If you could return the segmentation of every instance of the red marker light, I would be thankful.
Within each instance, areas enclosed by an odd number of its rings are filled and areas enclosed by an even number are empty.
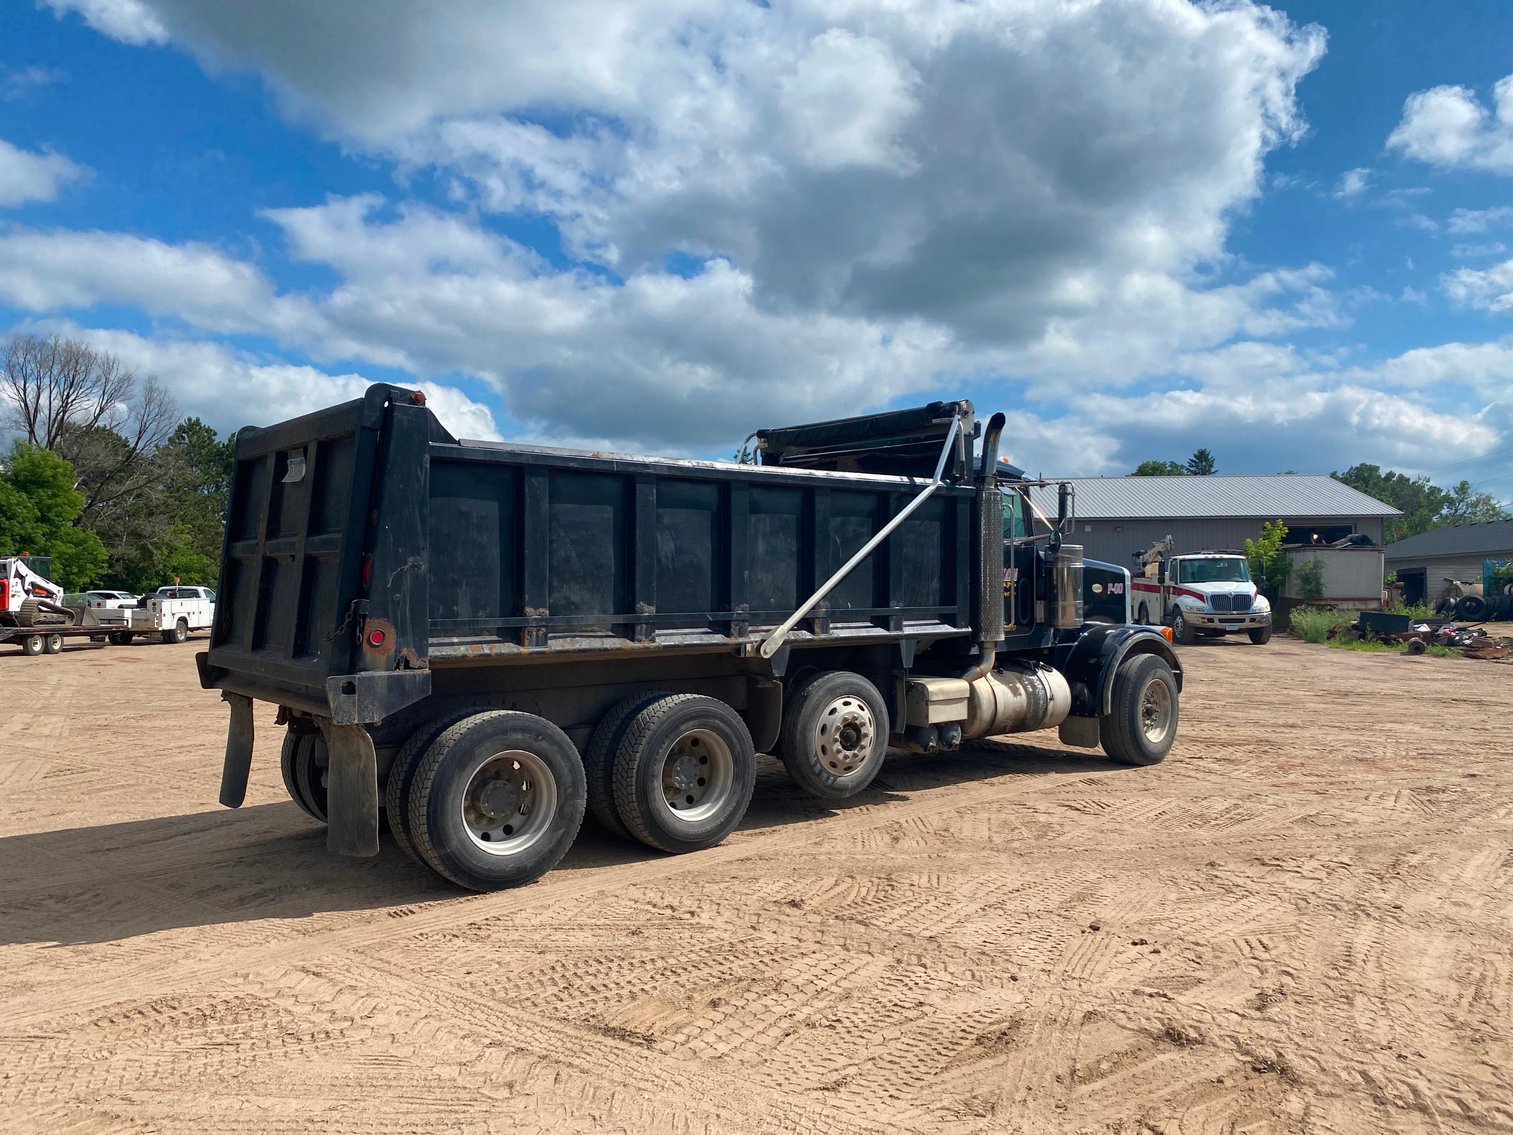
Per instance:
[[[368,636],[368,640],[371,646],[378,647],[382,645],[386,640],[386,635],[384,631],[380,629],[373,629]]]

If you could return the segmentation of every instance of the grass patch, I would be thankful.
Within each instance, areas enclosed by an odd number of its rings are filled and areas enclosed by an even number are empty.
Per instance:
[[[1329,633],[1334,627],[1346,626],[1354,622],[1358,612],[1324,607],[1298,607],[1291,612],[1288,629],[1295,636],[1307,642],[1323,643],[1329,640]]]
[[[1407,643],[1397,643],[1389,644],[1376,641],[1346,641],[1332,640],[1326,644],[1334,649],[1373,653],[1386,653],[1405,654],[1407,650]],[[1441,645],[1430,645],[1425,652],[1427,656],[1440,657],[1452,657],[1458,652],[1454,649]]]

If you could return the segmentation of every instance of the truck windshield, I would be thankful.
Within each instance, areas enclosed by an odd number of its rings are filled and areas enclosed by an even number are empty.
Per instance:
[[[1179,583],[1244,582],[1251,582],[1247,560],[1236,557],[1179,560]]]

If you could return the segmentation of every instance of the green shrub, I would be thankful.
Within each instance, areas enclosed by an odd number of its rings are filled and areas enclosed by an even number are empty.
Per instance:
[[[1324,598],[1324,566],[1322,561],[1315,559],[1300,565],[1297,570],[1298,595],[1306,602],[1313,602]]]
[[[1308,642],[1321,643],[1328,641],[1330,630],[1335,627],[1345,626],[1355,621],[1357,612],[1325,607],[1298,607],[1293,610],[1290,616],[1289,629],[1293,635]]]

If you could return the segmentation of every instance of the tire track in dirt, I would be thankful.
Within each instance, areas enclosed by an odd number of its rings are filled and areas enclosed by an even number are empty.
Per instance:
[[[302,957],[373,948],[397,938],[550,907],[636,884],[653,883],[696,872],[715,873],[732,863],[758,856],[773,856],[841,832],[850,835],[889,824],[932,816],[983,802],[1045,794],[1066,786],[1067,780],[1037,786],[1013,783],[1020,778],[1012,774],[967,787],[951,786],[926,790],[903,801],[852,809],[831,818],[753,835],[692,855],[607,867],[593,872],[556,873],[527,888],[451,899],[422,907],[390,912],[390,918],[303,935],[300,947]],[[113,972],[107,981],[112,990],[149,980],[159,988],[194,988],[280,960],[287,946],[281,941],[212,957],[200,957]],[[61,988],[40,1006],[0,1008],[0,1030],[11,1031],[35,1027],[40,1022],[106,1005],[92,989]]]

